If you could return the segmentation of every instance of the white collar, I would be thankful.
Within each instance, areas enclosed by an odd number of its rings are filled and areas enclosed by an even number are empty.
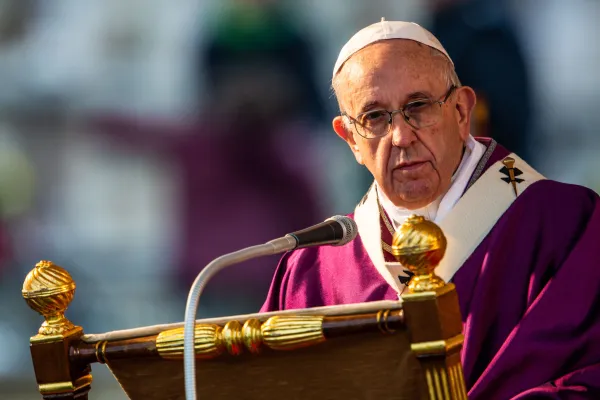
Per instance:
[[[470,135],[466,141],[465,151],[458,169],[452,178],[452,183],[448,191],[426,206],[415,210],[409,210],[405,208],[395,206],[376,184],[377,191],[380,202],[387,215],[389,216],[396,231],[409,216],[414,214],[422,216],[434,222],[438,223],[445,217],[458,201],[464,192],[471,177],[486,149],[484,145],[478,142]]]

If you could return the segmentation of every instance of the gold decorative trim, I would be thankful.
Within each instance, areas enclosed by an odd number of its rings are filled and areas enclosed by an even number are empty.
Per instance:
[[[454,399],[465,400],[467,399],[467,392],[462,367],[460,363],[456,363],[448,369],[449,374],[450,386]]]
[[[213,358],[221,354],[225,349],[222,334],[223,328],[217,325],[209,324],[200,324],[195,326],[195,339],[194,343],[196,358],[205,359]],[[167,359],[181,359],[183,356],[184,331],[183,327],[161,332],[157,337],[156,342],[156,347],[160,356]]]
[[[390,328],[388,324],[389,320],[389,316],[391,312],[391,310],[386,310],[383,317],[384,327],[385,331],[391,334],[396,332],[396,330]]]
[[[384,334],[388,334],[387,333],[384,328],[382,322],[382,318],[384,311],[385,310],[379,310],[376,316],[377,326],[380,332]]]
[[[212,324],[202,324],[196,325],[194,343],[196,358],[203,359],[209,359],[214,358],[226,352],[232,355],[240,355],[246,349],[253,354],[259,354],[262,345],[274,350],[290,350],[317,344],[326,340],[323,331],[323,316],[276,316],[270,318],[262,324],[256,319],[247,320],[243,325],[236,321],[230,321],[223,327]],[[160,332],[156,340],[156,347],[160,356],[167,359],[183,359],[183,327]]]
[[[242,328],[242,335],[245,347],[253,354],[258,354],[263,343],[263,338],[261,330],[261,322],[257,319],[248,319],[244,324]]]
[[[73,328],[67,331],[57,334],[50,335],[44,334],[38,334],[30,338],[30,343],[33,344],[49,343],[60,342],[64,340],[69,337],[75,337],[83,335],[83,329],[75,325]]]
[[[89,374],[81,377],[74,382],[69,381],[40,384],[38,385],[39,391],[42,395],[58,394],[67,393],[71,393],[80,390],[85,387],[91,385],[92,381],[92,376]]]
[[[418,356],[422,356],[445,355],[459,350],[462,345],[464,341],[464,336],[460,334],[446,340],[431,341],[427,342],[415,343],[411,344],[411,350]]]
[[[101,364],[106,364],[106,357],[105,352],[108,341],[100,341],[96,343],[95,348],[95,354],[97,361]]]
[[[417,301],[423,301],[430,300],[438,298],[447,293],[451,292],[455,290],[455,285],[452,283],[448,283],[434,290],[428,291],[410,293],[401,295],[404,302]]]
[[[280,350],[291,350],[316,344],[325,341],[322,326],[324,316],[276,316],[268,319],[261,327],[261,331],[264,344],[271,349]]]
[[[232,355],[240,355],[243,351],[243,344],[244,342],[242,336],[242,326],[239,322],[234,320],[227,323],[223,328],[221,332],[221,339],[224,346],[228,353]]]
[[[388,321],[391,310],[387,309],[388,310],[380,310],[377,314],[376,319],[377,317],[377,326],[380,332],[384,334],[391,334],[396,332],[395,330],[390,328],[388,324]]]
[[[72,283],[54,287],[44,288],[29,291],[23,290],[21,295],[26,299],[31,298],[52,296],[58,294],[71,291],[71,290],[75,290],[76,286],[74,282]]]
[[[430,400],[467,400],[467,392],[465,387],[463,374],[461,366],[458,362],[450,366],[446,366],[443,362],[434,362],[425,364],[425,376]]]

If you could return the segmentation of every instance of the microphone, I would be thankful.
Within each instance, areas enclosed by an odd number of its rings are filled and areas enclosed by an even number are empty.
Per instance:
[[[273,240],[267,243],[274,245],[273,254],[291,250],[309,247],[325,245],[341,246],[346,244],[353,240],[357,235],[358,229],[354,220],[348,217],[338,215],[327,219],[323,222],[302,230],[287,234],[284,237]]]
[[[195,327],[195,321],[200,295],[209,280],[219,271],[229,266],[254,258],[281,253],[295,249],[324,245],[342,246],[348,243],[356,237],[358,233],[357,225],[353,219],[343,216],[334,216],[321,223],[305,229],[288,234],[282,237],[257,246],[253,246],[221,256],[210,263],[200,272],[193,283],[188,295],[186,306],[184,322],[184,375],[186,399],[191,400],[196,400],[195,353],[194,345]]]

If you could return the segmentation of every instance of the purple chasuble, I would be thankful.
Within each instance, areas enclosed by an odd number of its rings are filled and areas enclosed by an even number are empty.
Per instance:
[[[543,180],[531,184],[503,214],[488,234],[453,277],[459,297],[465,337],[462,358],[465,377],[470,399],[600,399],[600,199],[596,193],[584,187]],[[287,253],[281,260],[262,311],[271,311],[397,299],[397,293],[378,272],[368,255],[359,236],[349,244],[339,247],[327,246],[303,249]],[[497,145],[485,163],[485,170],[510,153]],[[391,243],[391,235],[380,220],[383,241]],[[485,139],[477,139],[488,147],[492,142]],[[393,260],[386,252],[386,260]]]

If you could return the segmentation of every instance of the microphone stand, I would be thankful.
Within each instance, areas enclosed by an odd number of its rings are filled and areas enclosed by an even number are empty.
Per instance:
[[[275,254],[290,250],[296,247],[298,244],[295,238],[291,236],[285,236],[260,245],[253,246],[231,253],[222,256],[214,260],[210,263],[202,270],[193,283],[187,299],[184,323],[184,376],[186,400],[196,400],[197,396],[195,372],[195,348],[194,343],[196,315],[199,303],[199,298],[207,283],[216,273],[229,266],[245,261],[256,258]]]

